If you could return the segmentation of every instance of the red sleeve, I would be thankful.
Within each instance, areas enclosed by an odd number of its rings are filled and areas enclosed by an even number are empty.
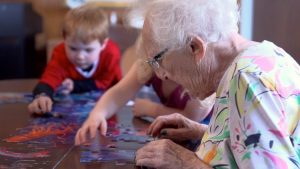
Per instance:
[[[63,43],[55,47],[55,49],[53,50],[51,59],[47,65],[45,70],[40,79],[41,84],[42,83],[46,83],[47,84],[54,90],[59,86],[66,77],[67,75],[65,67],[71,66],[66,56],[64,45]]]
[[[95,80],[96,86],[100,89],[106,90],[107,89],[117,83],[122,77],[120,66],[120,60],[121,56],[120,51],[118,47],[113,41],[109,40],[105,49],[101,52],[100,61],[100,62],[98,66],[97,71],[95,75]]]

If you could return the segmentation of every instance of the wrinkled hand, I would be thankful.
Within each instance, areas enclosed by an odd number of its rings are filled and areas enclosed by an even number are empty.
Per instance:
[[[206,125],[198,123],[187,118],[180,114],[176,113],[174,113],[174,114],[162,116],[157,117],[148,129],[148,134],[154,136],[152,137],[157,137],[170,139],[176,142],[179,142],[189,140],[194,140],[201,139],[207,127]]]
[[[67,95],[71,93],[74,89],[74,84],[73,80],[72,80],[69,78],[68,78],[64,80],[59,88],[58,92],[64,95]]]
[[[33,100],[28,106],[28,111],[31,113],[35,113],[39,114],[49,112],[51,112],[52,108],[53,102],[49,96],[39,96]]]
[[[156,108],[157,104],[147,99],[142,99],[138,98],[134,101],[135,103],[132,109],[133,114],[135,117],[148,116],[152,117],[156,117]]]
[[[197,157],[194,152],[188,150],[179,145],[176,144],[170,140],[164,139],[162,140],[153,141],[147,144],[136,152],[136,165],[139,166],[154,168],[159,169],[174,169],[201,168],[206,168],[204,167],[211,168],[208,166]]]
[[[96,115],[92,115],[94,114],[90,113],[91,114],[87,120],[84,123],[78,131],[75,137],[75,145],[80,145],[88,143],[90,141],[96,137],[96,133],[98,132],[98,128],[99,128],[102,135],[106,135],[107,129],[107,123],[106,118],[98,114]]]

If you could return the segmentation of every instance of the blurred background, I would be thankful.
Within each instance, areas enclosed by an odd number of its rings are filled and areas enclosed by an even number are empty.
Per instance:
[[[67,11],[84,3],[89,2],[89,0],[0,0],[0,79],[38,78],[41,74],[46,64],[50,57],[53,47],[62,41],[62,28],[64,16]],[[109,15],[111,20],[110,37],[118,42],[120,48],[122,53],[130,46],[133,44],[138,34],[139,30],[133,27],[124,26],[123,22],[126,12],[132,1],[128,0],[102,0],[97,1]]]
[[[0,80],[5,79],[28,78],[38,78],[41,74],[45,66],[51,55],[51,51],[56,44],[62,41],[62,25],[64,16],[68,10],[90,1],[97,1],[109,15],[111,20],[110,37],[117,42],[118,42],[122,53],[125,53],[128,48],[133,44],[139,33],[138,25],[125,26],[123,18],[125,17],[129,6],[135,0],[0,0]],[[300,14],[298,11],[300,7],[300,0],[289,0],[285,1],[279,0],[238,0],[241,10],[241,15],[240,30],[241,34],[250,39],[258,41],[267,40],[271,41],[282,47],[293,56],[300,64],[300,44],[298,41],[300,38],[300,21],[299,23]],[[127,57],[121,60],[129,68],[134,58]]]

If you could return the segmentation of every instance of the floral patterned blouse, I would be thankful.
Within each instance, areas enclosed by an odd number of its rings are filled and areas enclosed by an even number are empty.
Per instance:
[[[267,41],[261,43],[245,50],[235,59],[222,78],[218,88],[216,102],[209,127],[202,140],[201,144],[196,152],[197,156],[205,162],[215,168],[236,168],[285,169],[300,168],[300,125],[299,121],[300,113],[300,67],[294,59],[282,49]]]

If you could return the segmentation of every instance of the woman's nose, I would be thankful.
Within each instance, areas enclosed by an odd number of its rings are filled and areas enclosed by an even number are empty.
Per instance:
[[[163,80],[168,80],[169,79],[168,74],[167,72],[161,69],[157,70],[155,72],[158,78],[159,78]]]

